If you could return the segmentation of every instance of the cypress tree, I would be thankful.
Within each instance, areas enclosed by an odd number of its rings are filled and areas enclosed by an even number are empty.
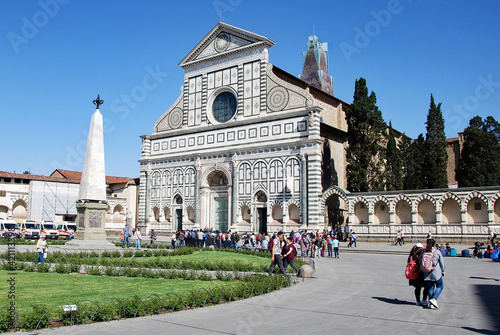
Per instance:
[[[348,163],[346,173],[348,186],[348,190],[354,192],[378,191],[384,189],[383,162],[384,155],[383,136],[385,132],[386,126],[383,120],[381,112],[376,105],[376,96],[373,91],[369,96],[365,78],[356,79],[352,107],[346,111],[346,119],[348,127],[348,147],[346,150],[346,158]]]
[[[444,127],[444,121],[441,110],[441,102],[436,107],[432,93],[429,111],[427,116],[425,145],[426,153],[424,159],[424,172],[426,183],[425,188],[444,188],[448,187],[447,168],[448,155],[446,149],[447,145]]]
[[[386,162],[385,166],[386,184],[386,190],[401,190],[403,186],[402,169],[402,164],[401,160],[400,153],[396,144],[394,133],[391,121],[389,124],[389,131],[386,150]]]
[[[404,137],[399,146],[402,158],[403,172],[403,189],[422,189],[426,187],[426,183],[424,174],[423,165],[425,153],[424,137],[421,133],[417,139],[412,142],[408,137]]]
[[[470,120],[469,125],[464,131],[464,141],[463,146],[456,171],[456,179],[461,187],[495,186],[500,185],[500,125],[493,117],[489,116],[483,121],[478,115]]]

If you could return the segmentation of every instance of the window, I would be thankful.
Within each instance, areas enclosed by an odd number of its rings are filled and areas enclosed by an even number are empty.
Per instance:
[[[0,197],[6,197],[6,191],[3,190],[2,192],[0,189]]]
[[[213,103],[212,110],[213,108],[213,114],[215,118],[218,122],[226,122],[230,120],[235,114],[237,105],[237,101],[235,96],[230,92],[225,91],[219,94],[215,99]]]
[[[477,210],[481,210],[481,203],[479,202],[475,202],[474,205],[474,209]]]

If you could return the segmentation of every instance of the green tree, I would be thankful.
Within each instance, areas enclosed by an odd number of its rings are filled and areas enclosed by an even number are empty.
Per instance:
[[[346,119],[348,127],[348,147],[346,150],[347,167],[346,172],[347,178],[348,190],[355,192],[378,191],[384,189],[384,176],[383,172],[384,150],[384,134],[386,129],[386,125],[383,120],[381,112],[376,105],[376,96],[373,91],[369,96],[365,78],[361,78],[355,82],[355,87],[352,106],[346,112]]]
[[[386,149],[385,171],[386,185],[386,190],[400,190],[403,188],[402,167],[402,163],[399,150],[395,138],[394,133],[391,122],[389,122],[389,131]]]
[[[448,187],[447,168],[448,157],[446,149],[447,145],[445,133],[444,129],[445,129],[444,121],[441,110],[441,102],[436,106],[432,93],[431,95],[430,108],[427,116],[426,129],[425,149],[426,149],[423,166],[426,183],[425,188],[444,188]]]
[[[400,143],[399,147],[401,155],[403,175],[403,189],[422,189],[426,187],[426,184],[423,167],[423,163],[425,154],[424,136],[420,134],[417,139],[413,141],[409,138],[405,136]]]
[[[469,125],[464,131],[464,141],[463,146],[456,171],[456,179],[460,187],[496,186],[500,184],[500,125],[493,117],[489,116],[483,121],[478,115],[470,120]]]

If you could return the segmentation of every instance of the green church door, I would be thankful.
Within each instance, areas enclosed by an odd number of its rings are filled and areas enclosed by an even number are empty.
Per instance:
[[[227,231],[228,229],[228,198],[226,197],[216,197],[218,198],[214,198],[214,228],[217,230],[223,231]]]

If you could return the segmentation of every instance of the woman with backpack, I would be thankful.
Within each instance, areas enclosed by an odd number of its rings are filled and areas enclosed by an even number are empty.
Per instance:
[[[293,239],[290,235],[286,240],[286,245],[283,250],[283,266],[286,272],[289,264],[297,273],[297,275],[299,274],[299,270],[294,264],[294,260],[297,253],[296,249],[293,243]]]
[[[444,259],[440,251],[435,248],[435,239],[428,239],[427,242],[426,250],[420,259],[420,268],[424,275],[424,280],[428,288],[429,300],[429,307],[432,309],[438,309],[439,307],[437,301],[444,287],[443,277],[445,276],[445,270]]]
[[[407,260],[407,265],[405,273],[407,278],[409,281],[409,286],[415,287],[414,293],[416,300],[416,305],[421,306],[428,307],[427,297],[428,299],[428,289],[424,281],[424,275],[422,271],[420,271],[419,262],[422,255],[424,251],[424,247],[422,243],[417,243],[411,250]],[[420,299],[422,290],[423,287],[423,300]]]

